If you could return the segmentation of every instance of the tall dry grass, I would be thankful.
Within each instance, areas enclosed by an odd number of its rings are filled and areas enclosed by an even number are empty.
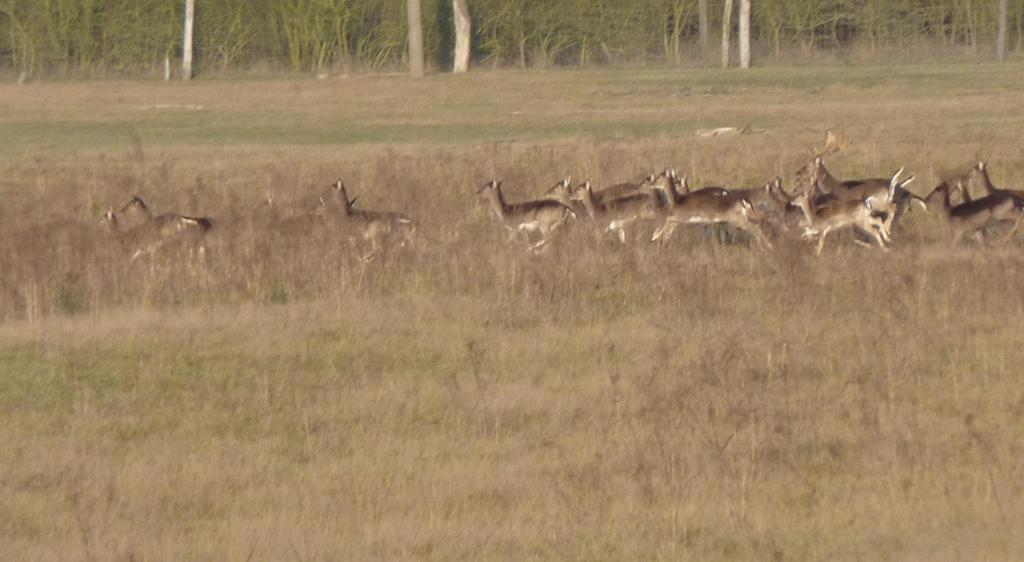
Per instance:
[[[473,193],[487,179],[500,176],[515,199],[537,193],[566,174],[611,183],[668,165],[687,170],[698,182],[750,185],[800,167],[823,128],[779,125],[768,135],[704,140],[687,135],[501,143],[326,147],[152,147],[132,151],[55,153],[7,166],[0,229],[0,554],[7,559],[53,560],[620,559],[709,560],[1019,558],[1022,494],[1020,373],[1024,262],[1019,248],[951,247],[939,221],[915,210],[899,227],[888,255],[836,240],[820,259],[800,243],[763,252],[743,244],[711,245],[697,229],[664,249],[597,239],[582,221],[540,257],[514,246]],[[1000,185],[1019,177],[1011,127],[970,125],[1015,97],[1004,92],[975,100],[865,100],[847,112],[854,145],[828,162],[839,176],[886,172],[906,164],[921,194],[947,172],[967,167],[984,146]],[[95,221],[137,191],[157,211],[210,215],[216,220],[209,266],[188,265],[174,252],[137,263]],[[419,221],[418,244],[363,264],[338,230],[296,220],[339,175],[365,208],[403,210]],[[809,116],[840,101],[817,94],[775,94],[780,114]],[[728,103],[754,104],[744,93],[695,110],[716,114]],[[276,204],[270,212],[261,204],[269,189]]]

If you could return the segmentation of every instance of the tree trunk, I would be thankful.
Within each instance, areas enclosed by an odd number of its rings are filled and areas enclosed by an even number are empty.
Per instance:
[[[999,0],[998,9],[998,30],[996,52],[996,57],[999,62],[1005,62],[1006,58],[1007,15],[1008,9],[1008,0]]]
[[[700,45],[703,53],[707,54],[709,46],[709,37],[708,6],[708,0],[698,0],[699,36]]]
[[[723,68],[729,67],[731,56],[731,31],[732,23],[731,16],[733,9],[733,0],[725,0],[724,4],[722,30],[722,51],[721,55]]]
[[[186,0],[184,25],[182,54],[183,58],[182,63],[182,80],[190,80],[192,76],[193,50],[193,37],[195,0]]]
[[[471,18],[467,3],[467,0],[453,0],[453,9],[455,29],[455,44],[453,73],[464,73],[468,71],[470,63],[471,53]]]
[[[407,18],[409,50],[409,64],[411,77],[419,78],[424,76],[424,52],[422,22],[422,11],[421,0],[407,0]]]
[[[750,50],[750,33],[751,11],[751,0],[740,0],[739,18],[740,66],[745,69],[749,68],[751,55]]]

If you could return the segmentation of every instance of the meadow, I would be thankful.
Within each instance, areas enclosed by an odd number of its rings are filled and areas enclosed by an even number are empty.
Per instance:
[[[743,243],[719,245],[697,228],[664,247],[598,238],[583,220],[541,256],[512,245],[475,193],[483,182],[500,177],[513,200],[532,197],[566,175],[611,185],[673,165],[694,183],[752,187],[804,165],[829,128],[846,131],[852,144],[826,162],[839,177],[885,176],[905,165],[919,195],[985,157],[997,186],[1022,188],[1023,67],[1014,65],[762,68],[747,72],[656,68],[478,72],[413,81],[401,76],[237,76],[183,83],[151,81],[59,81],[0,86],[0,532],[0,558],[7,560],[915,560],[1016,559],[1024,555],[1024,446],[1023,436],[1024,253],[1019,242],[998,247],[951,245],[941,220],[915,209],[897,228],[890,253],[834,240],[818,258],[809,245],[789,242],[767,252]],[[158,211],[213,216],[209,265],[169,254],[134,263],[97,221],[104,211],[124,204],[136,192]],[[297,221],[339,176],[364,208],[405,211],[418,221],[418,243],[363,263],[338,232]],[[743,124],[764,133],[702,139],[695,130]]]

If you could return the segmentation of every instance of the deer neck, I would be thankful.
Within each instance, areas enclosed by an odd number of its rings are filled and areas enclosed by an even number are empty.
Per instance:
[[[936,200],[940,216],[947,220],[950,218],[952,209],[951,200],[951,195],[948,186],[939,186],[926,200],[926,204],[930,205]]]
[[[505,220],[507,217],[510,211],[509,207],[505,201],[500,187],[494,187],[496,188],[487,190],[485,196],[494,211],[500,219]]]
[[[664,183],[664,186],[654,187],[663,192],[667,200],[667,204],[670,209],[674,209],[677,205],[680,196],[678,190],[676,189],[675,182],[670,179]]]
[[[818,189],[826,193],[830,193],[834,190],[839,187],[840,183],[827,169],[822,163],[820,170],[820,175],[817,183]]]
[[[987,171],[987,167],[979,170],[978,174],[981,186],[984,191],[985,191],[986,195],[990,195],[997,190],[991,182]]]
[[[593,193],[590,189],[583,189],[581,195],[581,201],[588,214],[592,219],[596,219],[598,214],[594,200]]]
[[[813,209],[811,202],[811,198],[808,193],[806,194],[795,198],[790,202],[796,205],[803,213],[809,225],[813,225],[815,223],[815,219]]]

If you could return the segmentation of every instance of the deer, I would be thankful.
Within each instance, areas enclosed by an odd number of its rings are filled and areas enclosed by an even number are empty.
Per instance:
[[[541,199],[550,199],[561,203],[573,209],[575,213],[579,216],[587,212],[578,194],[578,188],[574,189],[571,184],[571,177],[568,177],[558,182],[542,194]]]
[[[597,190],[591,190],[594,203],[600,205],[616,199],[635,196],[644,193],[644,186],[655,180],[655,175],[651,174],[643,178],[638,182],[625,182],[617,184]],[[582,195],[578,188],[573,194],[581,201]]]
[[[804,238],[818,237],[816,255],[821,255],[827,235],[832,231],[844,228],[856,227],[871,236],[882,250],[887,250],[886,244],[891,240],[887,222],[875,215],[878,203],[875,196],[868,196],[861,200],[836,200],[829,206],[818,208],[813,207],[811,190],[806,190],[794,197],[795,202],[803,212],[804,218],[802,225]]]
[[[116,214],[112,209],[105,213],[101,219],[113,233],[123,236],[123,240],[134,248],[129,264],[143,256],[153,256],[169,243],[180,240],[191,242],[190,255],[195,249],[201,259],[206,257],[206,235],[213,227],[213,220],[208,217],[198,217],[182,215],[177,213],[167,213],[154,216],[142,198],[134,194],[131,199]],[[132,225],[125,230],[122,224],[122,218],[128,219]]]
[[[535,253],[540,253],[550,244],[556,231],[566,224],[568,220],[577,218],[577,213],[573,208],[559,201],[548,199],[542,199],[513,203],[506,202],[502,190],[502,183],[496,179],[488,182],[478,189],[477,193],[489,204],[497,219],[508,229],[511,241],[521,234],[529,235],[532,231],[540,233],[541,239],[528,248]]]
[[[1024,205],[1024,190],[1005,189],[1001,189],[994,186],[991,181],[987,169],[987,161],[981,160],[967,173],[968,185],[959,184],[959,188],[963,197],[965,202],[969,202],[971,198],[968,187],[973,184],[976,179],[980,185],[984,193],[988,196],[1000,194],[1004,194],[1011,197],[1015,200],[1018,207]]]
[[[815,185],[821,194],[819,204],[825,204],[833,198],[849,200],[857,200],[872,196],[878,198],[885,197],[896,206],[893,218],[904,213],[912,203],[916,203],[927,211],[925,200],[905,188],[916,178],[912,175],[901,181],[899,177],[905,169],[901,168],[888,178],[874,178],[839,181],[829,173],[820,156],[813,161],[815,169],[814,176],[816,180]]]
[[[770,248],[771,244],[754,221],[757,214],[752,204],[745,197],[731,192],[723,194],[713,191],[708,191],[701,193],[679,194],[671,175],[662,173],[652,185],[652,188],[661,191],[667,202],[665,223],[652,235],[652,241],[668,240],[680,224],[699,224],[710,225],[724,223],[748,232],[764,247]]]
[[[730,194],[730,190],[717,186],[707,186],[693,191],[689,186],[688,175],[678,176],[675,170],[670,168],[665,170],[662,175],[667,176],[670,180],[674,182],[677,193],[684,195],[696,195],[700,196],[711,195],[718,195],[722,196]],[[652,177],[652,182],[655,180]]]
[[[608,222],[604,232],[614,232],[620,243],[626,244],[628,237],[626,228],[638,220],[655,218],[660,202],[655,192],[649,188],[650,182],[645,180],[643,184],[645,190],[629,195],[605,201],[598,201],[589,181],[582,184],[576,192],[579,196],[590,218],[603,224]]]
[[[939,184],[926,198],[930,205],[937,208],[940,215],[953,231],[953,244],[959,243],[966,234],[973,234],[983,245],[986,241],[985,228],[994,221],[1013,221],[1013,227],[1003,242],[1009,241],[1018,229],[1022,217],[1019,206],[1014,198],[1005,193],[995,192],[977,199],[970,200],[955,206],[951,205],[950,198],[952,189],[948,180]],[[957,180],[956,189],[965,190],[961,180]]]
[[[923,199],[905,188],[915,179],[913,175],[906,179],[892,185],[904,171],[903,167],[889,178],[875,178],[840,181],[833,176],[824,165],[824,157],[838,152],[846,148],[850,142],[845,134],[837,134],[828,130],[825,147],[815,152],[808,163],[796,173],[798,190],[815,190],[813,204],[817,207],[824,206],[837,199],[848,200],[862,200],[869,196],[874,196],[877,204],[881,202],[888,192],[888,198],[894,205],[880,212],[885,214],[891,228],[894,222],[910,209],[911,204],[916,203],[924,210],[928,209]]]
[[[330,187],[326,195],[320,197],[316,214],[323,216],[333,213],[340,217],[340,225],[351,229],[349,241],[356,245],[360,239],[370,245],[369,252],[360,257],[365,262],[370,261],[390,246],[406,247],[413,242],[416,228],[416,222],[404,213],[361,209],[354,207],[358,198],[350,198],[343,180],[339,178]]]

